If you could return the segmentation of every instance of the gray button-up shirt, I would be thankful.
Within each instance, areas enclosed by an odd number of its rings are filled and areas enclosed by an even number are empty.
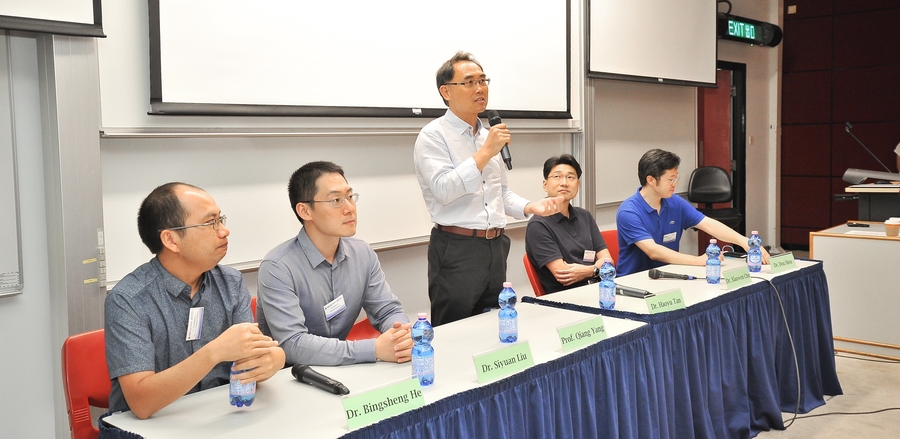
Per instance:
[[[229,267],[217,266],[203,275],[200,287],[194,297],[190,297],[191,287],[173,276],[155,258],[141,266],[117,283],[105,300],[105,337],[107,362],[112,383],[109,402],[111,412],[129,410],[117,377],[144,371],[161,372],[183,361],[234,324],[254,321],[250,309],[250,296],[240,272]],[[224,362],[217,365],[187,393],[191,393],[228,383],[230,372],[231,362]],[[186,341],[190,308],[203,307],[202,327],[199,340]]]
[[[375,253],[366,242],[355,238],[341,238],[333,263],[329,263],[309,239],[305,229],[301,229],[297,236],[277,246],[266,255],[259,268],[257,318],[263,332],[279,342],[284,350],[288,364],[337,365],[376,361],[375,340],[344,341],[361,311],[365,310],[374,327],[383,332],[391,328],[394,322],[409,323],[400,303],[390,289]],[[324,306],[342,295],[347,309],[330,320],[326,319]]]

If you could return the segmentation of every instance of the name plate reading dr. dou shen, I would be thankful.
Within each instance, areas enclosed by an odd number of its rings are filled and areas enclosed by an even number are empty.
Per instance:
[[[524,341],[502,348],[473,356],[478,382],[483,383],[508,376],[517,372],[522,371],[534,365],[533,356],[528,342]]]
[[[670,291],[659,293],[654,296],[645,298],[650,314],[654,314],[677,310],[685,308],[685,305],[682,293],[680,289],[675,289]]]
[[[417,378],[413,377],[389,385],[354,395],[343,397],[342,401],[349,429],[353,430],[414,409],[422,407],[424,403],[423,393]]]
[[[605,328],[602,315],[557,328],[561,343],[563,352],[569,352],[574,350],[595,343],[608,337]]]
[[[746,286],[751,284],[752,282],[748,267],[745,264],[736,268],[728,270],[723,273],[726,289],[729,290]]]
[[[770,262],[771,270],[772,274],[776,274],[787,271],[792,270],[797,268],[794,257],[792,253],[786,253],[776,256],[770,258]]]

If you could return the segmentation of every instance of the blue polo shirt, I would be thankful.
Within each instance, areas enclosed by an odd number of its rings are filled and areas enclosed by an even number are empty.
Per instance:
[[[642,198],[639,187],[637,192],[622,203],[618,209],[616,218],[620,251],[616,274],[620,276],[659,267],[666,264],[651,259],[637,246],[636,242],[648,239],[675,251],[679,251],[679,244],[683,231],[700,223],[706,217],[689,203],[676,194],[667,199],[662,199],[659,213]],[[664,237],[674,232],[674,238],[664,243]]]

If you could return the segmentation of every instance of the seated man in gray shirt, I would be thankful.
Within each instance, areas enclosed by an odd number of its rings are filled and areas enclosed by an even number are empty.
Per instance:
[[[229,383],[231,371],[247,370],[233,376],[245,382],[263,382],[284,366],[285,354],[270,337],[264,335],[253,321],[250,306],[250,295],[239,271],[217,264],[226,254],[230,231],[225,225],[225,219],[212,197],[201,189],[182,183],[168,183],[157,188],[142,202],[138,215],[138,229],[142,240],[156,257],[119,281],[105,300],[105,331],[106,357],[112,385],[109,401],[111,412],[130,410],[139,418],[145,419],[185,394]]]
[[[366,242],[352,237],[356,232],[356,205],[359,195],[353,192],[346,179],[342,168],[330,162],[310,162],[295,171],[290,180],[288,188],[290,203],[293,211],[303,226],[297,236],[277,246],[266,255],[259,268],[257,318],[263,332],[280,341],[289,364],[338,365],[377,361],[405,362],[410,360],[412,346],[409,321],[396,297],[390,290],[376,255]],[[366,310],[369,320],[382,334],[376,339],[345,341],[362,308]]]

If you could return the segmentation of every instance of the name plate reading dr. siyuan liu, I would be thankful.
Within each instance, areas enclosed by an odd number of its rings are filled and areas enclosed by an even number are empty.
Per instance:
[[[777,274],[783,272],[792,270],[797,268],[794,257],[792,253],[786,253],[776,256],[770,258],[770,262],[771,270],[772,274]]]
[[[567,325],[558,327],[557,330],[562,346],[562,352],[568,352],[586,346],[607,338],[607,334],[605,328],[602,316],[598,316]]]
[[[342,401],[349,429],[353,430],[414,409],[422,407],[424,403],[423,393],[417,378],[413,377],[395,383],[358,394],[343,397]]]
[[[685,307],[682,291],[679,289],[675,289],[666,292],[658,293],[654,296],[645,298],[650,314],[655,314],[677,310],[686,308]]]
[[[727,290],[743,287],[751,284],[752,282],[748,267],[743,265],[726,271],[723,274]]]
[[[483,383],[511,375],[511,374],[522,371],[534,365],[533,356],[528,341],[523,341],[506,347],[473,356],[478,380],[479,383]]]

